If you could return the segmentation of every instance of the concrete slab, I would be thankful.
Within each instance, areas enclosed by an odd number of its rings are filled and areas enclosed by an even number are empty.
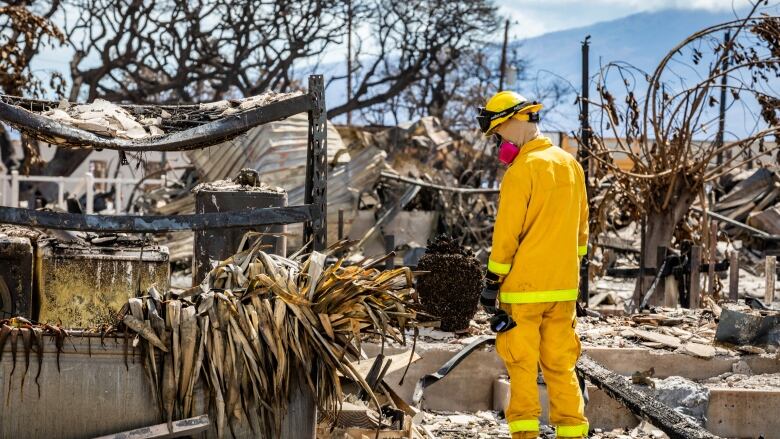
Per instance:
[[[660,350],[655,350],[636,348],[619,348],[587,347],[582,350],[596,361],[618,374],[629,375],[637,371],[644,371],[653,367],[655,371],[655,377],[664,378],[671,376],[682,376],[694,380],[700,380],[720,375],[732,371],[732,365],[739,359],[735,357],[715,357],[707,359],[684,354]]]
[[[507,373],[503,363],[491,347],[474,352],[446,377],[426,389],[422,407],[431,410],[475,412],[492,408],[493,395],[492,390],[493,383],[498,376]],[[461,346],[450,345],[450,350],[436,347],[418,346],[417,352],[422,358],[411,365],[403,383],[399,383],[404,373],[403,369],[387,375],[385,381],[400,397],[411,402],[415,385],[423,375],[434,372],[455,354]],[[379,353],[379,346],[364,344],[363,348],[370,357]],[[390,355],[402,352],[407,349],[385,348],[385,354]]]
[[[767,439],[780,438],[780,412],[780,391],[755,390],[749,389],[715,388],[711,389],[707,415],[707,429],[720,437],[753,438],[762,437]]]

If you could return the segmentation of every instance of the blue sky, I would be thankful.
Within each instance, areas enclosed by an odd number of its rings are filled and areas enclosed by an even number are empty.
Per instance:
[[[749,0],[587,0],[505,0],[498,2],[502,14],[512,20],[510,39],[521,39],[533,37],[549,32],[585,26],[598,22],[613,20],[639,12],[658,11],[666,9],[699,10],[713,12],[722,12],[749,5]],[[495,32],[499,38],[503,36],[503,32]]]

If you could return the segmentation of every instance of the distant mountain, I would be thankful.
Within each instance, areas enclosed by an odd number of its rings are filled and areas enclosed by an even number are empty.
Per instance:
[[[734,12],[713,13],[702,11],[678,10],[662,10],[664,11],[639,13],[615,20],[597,23],[589,26],[550,33],[520,41],[513,42],[511,46],[519,55],[530,62],[528,79],[550,75],[544,71],[549,71],[566,79],[579,91],[581,87],[581,42],[587,34],[591,36],[590,62],[591,76],[598,71],[599,65],[615,61],[625,61],[647,72],[652,72],[668,51],[694,32],[718,23],[735,20]],[[547,116],[549,129],[573,130],[577,127],[577,107],[567,104],[560,111]],[[531,84],[525,82],[516,87],[523,93],[523,87],[530,88]]]

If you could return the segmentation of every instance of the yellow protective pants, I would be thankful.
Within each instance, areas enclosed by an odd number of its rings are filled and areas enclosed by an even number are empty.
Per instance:
[[[572,301],[520,304],[502,304],[501,308],[511,314],[518,326],[507,332],[497,334],[496,347],[498,353],[504,361],[509,373],[511,394],[506,416],[513,439],[524,438],[536,438],[539,430],[539,418],[541,411],[537,385],[537,373],[540,365],[547,386],[550,421],[556,428],[556,437],[577,438],[588,436],[588,422],[584,414],[584,401],[575,372],[575,364],[581,352],[579,337],[575,332],[576,320],[576,303]]]

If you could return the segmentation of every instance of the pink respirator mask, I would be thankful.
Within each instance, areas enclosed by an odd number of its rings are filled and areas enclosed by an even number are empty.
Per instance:
[[[519,153],[520,148],[515,144],[505,140],[499,142],[500,143],[498,147],[498,160],[506,165],[510,165]]]

